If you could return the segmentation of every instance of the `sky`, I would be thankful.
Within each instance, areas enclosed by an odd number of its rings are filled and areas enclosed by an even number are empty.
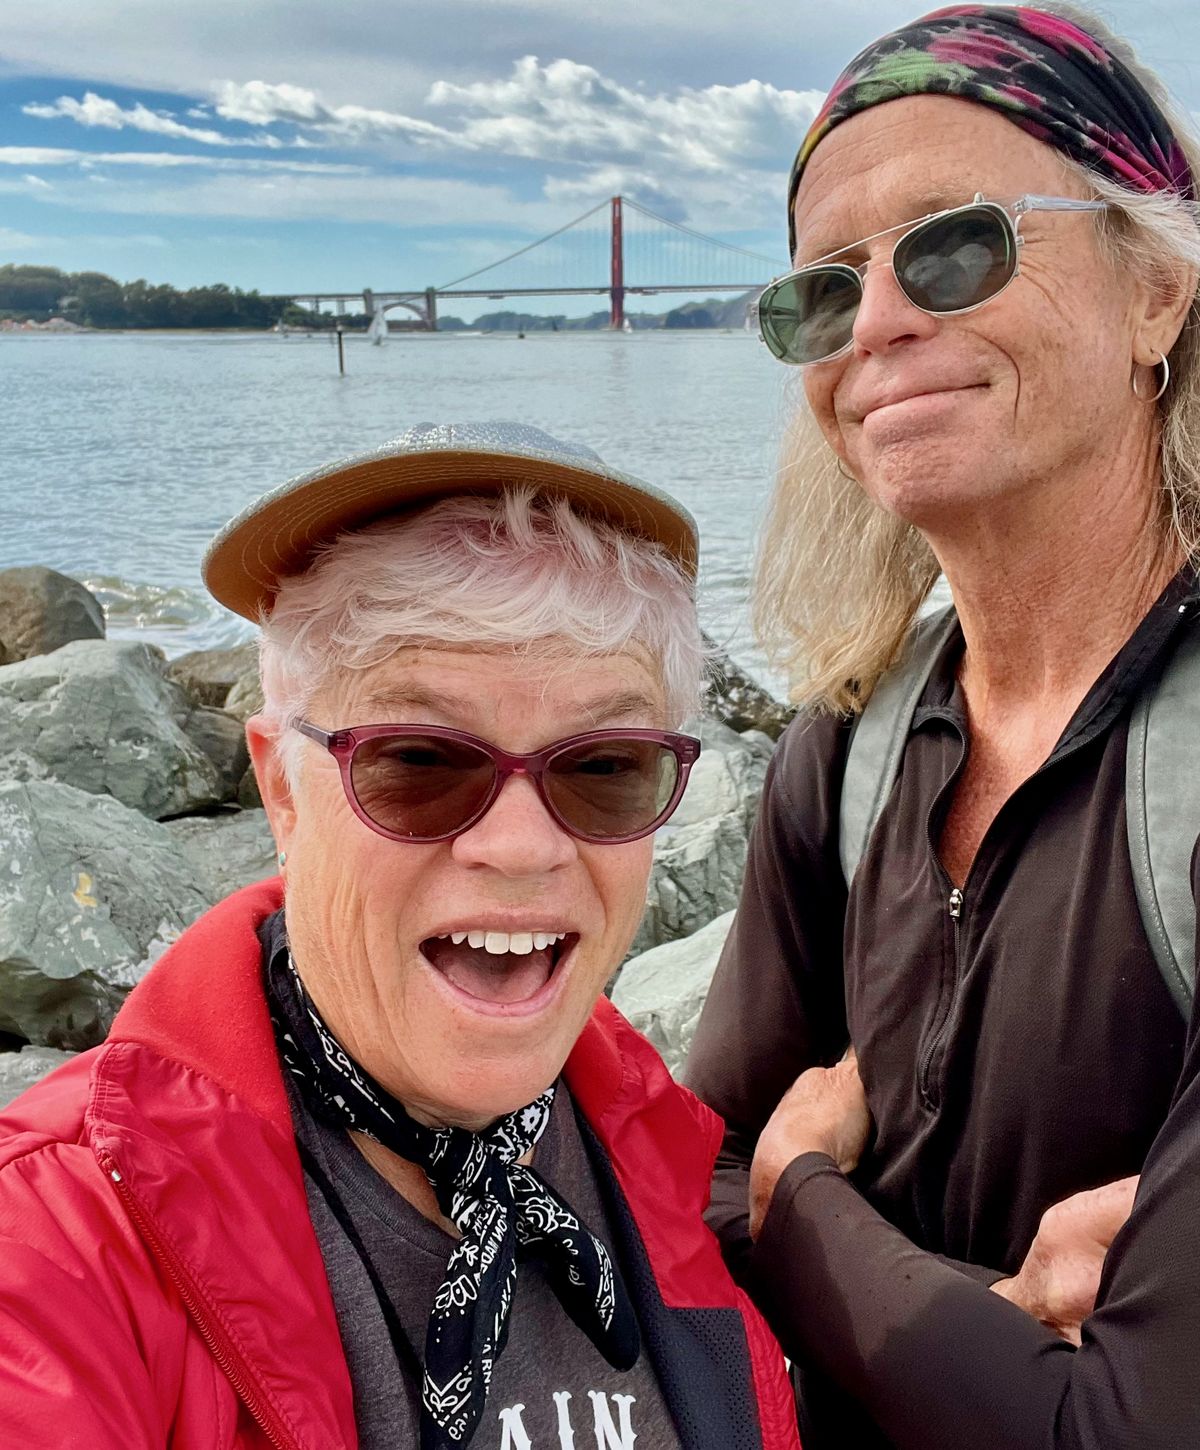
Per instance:
[[[0,39],[0,262],[45,264],[185,287],[220,281],[265,292],[397,290],[444,284],[538,238],[619,192],[667,219],[784,263],[783,196],[787,168],[808,122],[842,64],[869,40],[920,11],[896,0],[761,0],[754,8],[733,0],[604,0],[207,0],[4,0]],[[1102,13],[1130,38],[1189,110],[1200,111],[1200,7],[1195,0],[1109,0]]]

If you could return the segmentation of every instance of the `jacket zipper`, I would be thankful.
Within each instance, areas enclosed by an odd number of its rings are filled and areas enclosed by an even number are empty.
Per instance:
[[[938,1102],[930,1088],[934,1059],[944,1041],[956,1009],[962,976],[960,924],[965,900],[963,891],[955,885],[950,891],[947,900],[947,913],[952,922],[954,975],[944,1014],[931,1033],[920,1062],[918,1077],[918,1085],[922,1100],[929,1109],[936,1109]]]
[[[954,1016],[963,977],[961,922],[965,905],[965,892],[952,884],[931,844],[934,866],[949,889],[946,900],[948,914],[953,924],[954,979],[944,1015],[931,1032],[930,1038],[919,1060],[917,1080],[922,1103],[931,1110],[936,1109],[940,1100],[931,1093],[931,1081],[934,1057],[942,1046]],[[1083,740],[1074,742],[1061,752],[1043,763],[1003,804],[985,833],[969,870],[967,884],[974,875],[998,821],[1018,794],[1049,770],[1092,742]],[[956,780],[962,762],[951,778]]]
[[[277,1450],[298,1450],[297,1444],[280,1422],[276,1413],[265,1401],[248,1376],[243,1361],[224,1332],[209,1322],[204,1306],[191,1278],[174,1253],[163,1242],[109,1153],[101,1152],[97,1155],[103,1170],[113,1183],[120,1198],[142,1237],[163,1266],[186,1308],[207,1348],[254,1420]]]

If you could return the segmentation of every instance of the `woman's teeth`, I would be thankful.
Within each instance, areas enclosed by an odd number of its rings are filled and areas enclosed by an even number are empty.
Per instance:
[[[456,946],[465,942],[472,948],[482,948],[491,954],[500,955],[510,953],[524,956],[535,950],[543,950],[563,940],[567,934],[560,932],[532,932],[508,933],[478,930],[451,932],[448,939]]]

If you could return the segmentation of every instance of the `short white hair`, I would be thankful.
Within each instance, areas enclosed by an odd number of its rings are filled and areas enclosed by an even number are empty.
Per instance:
[[[525,486],[511,486],[490,495],[456,495],[408,516],[386,520],[341,535],[321,551],[307,570],[282,582],[269,617],[263,619],[260,662],[265,706],[288,779],[295,784],[304,738],[290,728],[338,672],[371,668],[405,645],[423,644],[492,651],[502,649],[564,662],[643,649],[661,675],[670,726],[677,726],[698,709],[704,654],[691,582],[677,561],[660,545],[574,508],[569,500]]]

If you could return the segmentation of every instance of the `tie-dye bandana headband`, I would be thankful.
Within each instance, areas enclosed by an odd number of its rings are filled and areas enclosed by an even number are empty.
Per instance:
[[[1142,192],[1173,191],[1194,201],[1194,180],[1183,150],[1157,104],[1126,66],[1086,32],[1065,19],[1028,8],[962,5],[939,10],[872,43],[844,69],[810,128],[793,164],[788,191],[789,255],[795,252],[793,205],[803,171],[813,151],[835,125],[876,104],[913,95],[942,94],[992,106],[1037,139],[1126,188]]]

